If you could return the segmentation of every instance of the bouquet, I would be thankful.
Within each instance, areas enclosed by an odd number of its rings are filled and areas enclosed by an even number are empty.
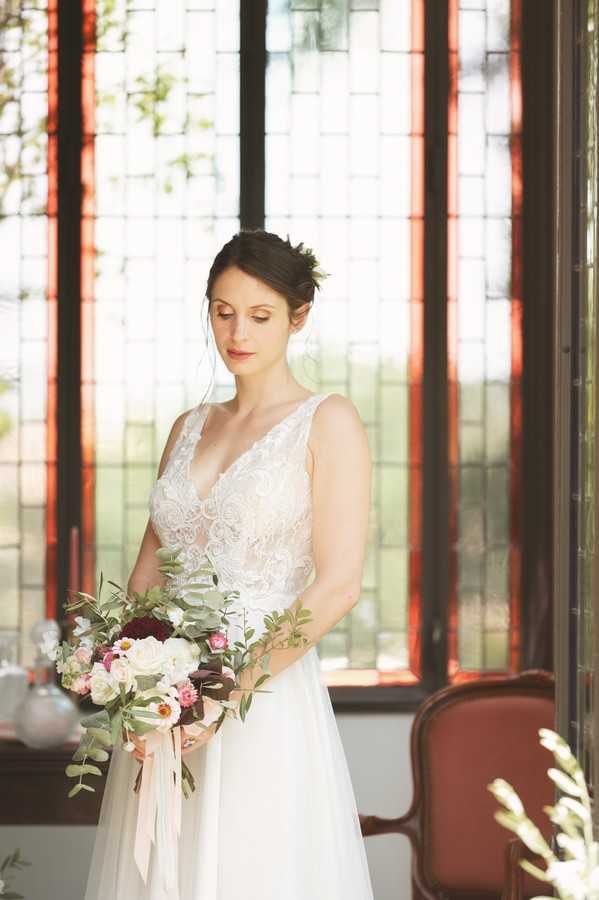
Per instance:
[[[96,764],[108,760],[108,750],[122,740],[125,751],[134,751],[133,734],[145,742],[146,752],[133,789],[140,794],[135,856],[145,882],[149,857],[150,841],[154,840],[154,817],[157,812],[163,847],[173,843],[180,830],[182,792],[187,799],[195,788],[193,775],[181,757],[182,741],[216,724],[217,732],[228,715],[244,721],[254,695],[271,675],[268,666],[272,650],[309,643],[300,630],[312,617],[303,605],[296,612],[275,610],[264,618],[265,631],[258,642],[249,643],[256,630],[248,627],[243,609],[243,638],[230,645],[227,632],[238,591],[220,592],[217,575],[209,560],[187,576],[191,580],[181,584],[182,564],[177,560],[180,551],[162,547],[155,551],[166,583],[129,596],[120,586],[108,580],[112,590],[103,598],[104,580],[100,574],[98,597],[74,590],[75,600],[65,605],[68,612],[81,611],[86,615],[75,616],[74,643],[56,642],[45,648],[60,674],[62,686],[84,697],[89,694],[93,703],[103,708],[81,720],[84,732],[65,774],[77,779],[67,796],[74,797],[81,791],[95,791],[83,780],[86,775],[102,776],[102,772]],[[242,690],[238,680],[242,670],[259,664],[262,672],[251,690]],[[228,698],[236,689],[243,692],[239,703]],[[288,637],[275,644],[288,624]]]
[[[555,842],[565,857],[560,859],[552,850],[535,824],[530,820],[516,791],[506,780],[497,777],[488,787],[504,808],[495,812],[495,819],[503,826],[514,832],[527,847],[544,860],[546,868],[542,869],[527,860],[520,860],[520,866],[536,878],[549,883],[557,889],[558,896],[564,900],[599,900],[599,843],[594,839],[592,806],[583,771],[565,740],[553,730],[540,728],[540,744],[552,752],[557,766],[549,769],[547,773],[562,795],[556,805],[543,807],[551,820],[559,829]],[[538,896],[532,900],[551,900],[551,898]]]

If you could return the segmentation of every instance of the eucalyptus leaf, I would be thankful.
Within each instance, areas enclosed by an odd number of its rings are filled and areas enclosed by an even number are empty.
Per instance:
[[[107,751],[101,748],[91,747],[88,752],[88,756],[92,759],[97,762],[104,762],[109,759],[109,755]]]
[[[86,790],[91,792],[95,792],[95,789],[93,787],[86,785],[82,783],[76,783],[70,790],[67,795],[70,799],[75,796],[82,790]]]
[[[94,727],[87,729],[87,733],[97,741],[105,747],[112,747],[112,740],[110,732],[107,730]]]
[[[88,730],[91,728],[99,728],[105,730],[110,728],[110,717],[107,711],[103,709],[81,719],[81,725]]]

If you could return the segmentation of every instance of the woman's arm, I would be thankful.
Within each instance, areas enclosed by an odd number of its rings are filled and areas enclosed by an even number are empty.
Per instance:
[[[144,594],[145,590],[156,584],[164,585],[166,578],[158,569],[160,562],[154,553],[160,546],[160,541],[155,532],[149,517],[135,564],[128,580],[127,593],[130,594],[134,591]],[[157,479],[161,476],[180,431],[186,416],[190,410],[179,415],[172,426],[163,451],[158,470]]]
[[[372,462],[366,430],[353,402],[341,395],[334,394],[321,403],[314,414],[309,443],[313,458],[312,489],[312,544],[315,573],[314,581],[290,604],[289,609],[295,613],[300,604],[311,610],[312,621],[302,627],[302,633],[315,644],[354,607],[360,598],[370,510]],[[311,649],[312,643],[273,652],[269,662],[269,669],[273,677]],[[240,681],[242,688],[251,689],[261,673],[259,665],[241,672]],[[235,691],[230,699],[241,699],[241,691]],[[283,638],[289,633],[289,626],[284,624]],[[259,644],[258,657],[263,653]]]

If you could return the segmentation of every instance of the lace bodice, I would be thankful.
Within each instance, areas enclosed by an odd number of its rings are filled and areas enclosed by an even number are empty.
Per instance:
[[[328,394],[319,392],[307,398],[238,457],[220,474],[205,498],[200,497],[190,475],[190,467],[210,404],[202,403],[191,409],[187,415],[163,472],[152,487],[148,504],[153,527],[163,546],[181,550],[180,558],[185,567],[180,579],[208,558],[218,573],[220,590],[239,590],[244,606],[270,610],[287,605],[283,600],[304,590],[313,567],[311,551],[311,479],[305,468],[306,447],[314,410]]]

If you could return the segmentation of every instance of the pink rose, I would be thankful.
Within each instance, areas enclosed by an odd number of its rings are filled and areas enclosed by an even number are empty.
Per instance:
[[[80,663],[87,665],[91,662],[92,652],[88,647],[80,646],[74,651],[73,655],[77,660]]]
[[[198,697],[197,691],[190,680],[186,680],[177,684],[177,700],[182,708],[187,708],[192,706],[197,701]]]
[[[225,634],[217,632],[210,635],[208,639],[209,644],[211,649],[214,650],[226,649],[228,645],[228,640]]]
[[[104,656],[102,661],[106,671],[110,672],[112,662],[114,655],[112,651],[108,651]]]
[[[71,690],[81,695],[86,695],[90,690],[91,673],[85,673],[76,678],[72,683]]]

